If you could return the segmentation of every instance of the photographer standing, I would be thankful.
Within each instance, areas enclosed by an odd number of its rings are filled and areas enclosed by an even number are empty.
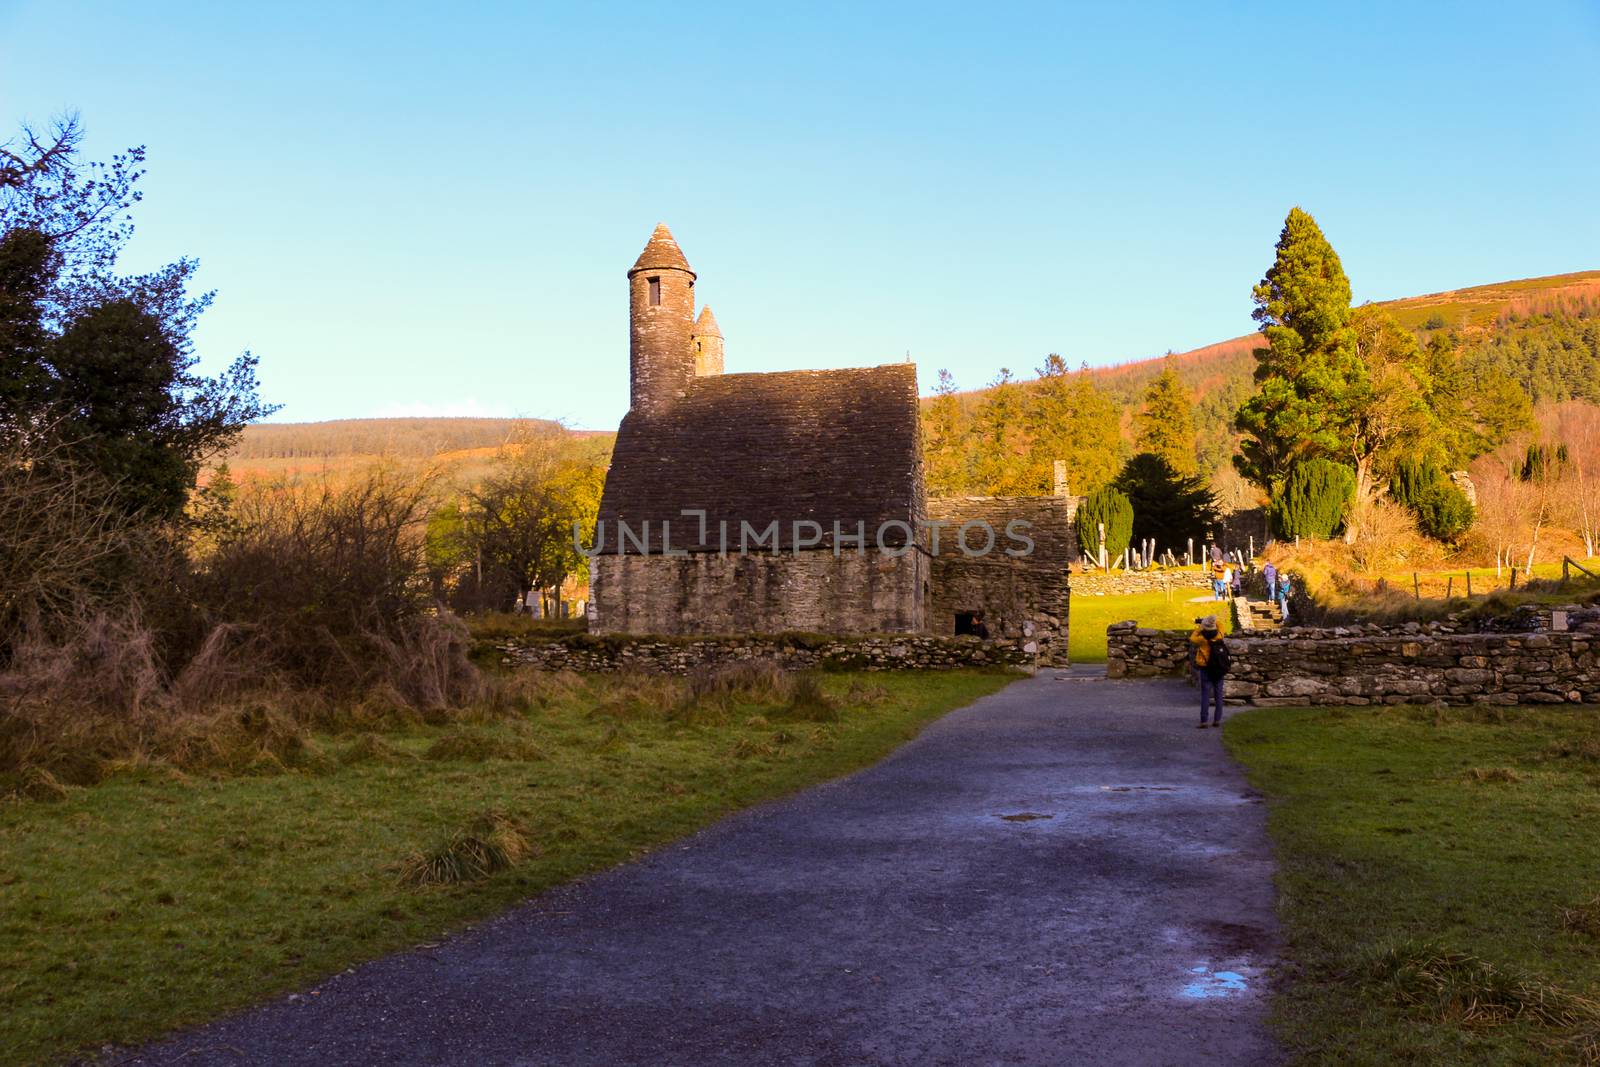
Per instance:
[[[1212,706],[1210,727],[1220,727],[1222,718],[1223,694],[1223,680],[1230,666],[1230,654],[1219,632],[1217,616],[1211,615],[1197,620],[1197,628],[1190,636],[1191,658],[1200,687],[1200,720],[1198,727],[1202,729],[1208,727],[1207,716],[1208,701]]]

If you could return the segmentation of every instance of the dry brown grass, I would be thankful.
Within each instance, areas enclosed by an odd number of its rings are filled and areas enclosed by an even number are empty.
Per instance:
[[[1600,1003],[1569,992],[1518,971],[1500,968],[1475,956],[1424,943],[1407,943],[1379,952],[1372,963],[1373,977],[1394,1001],[1438,1021],[1449,1021],[1468,1026],[1494,1026],[1516,1021],[1528,1021],[1541,1026],[1563,1030],[1600,1028]]]

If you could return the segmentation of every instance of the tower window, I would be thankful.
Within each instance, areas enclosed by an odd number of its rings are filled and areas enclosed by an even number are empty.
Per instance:
[[[649,303],[652,307],[661,305],[661,283],[659,277],[652,277],[648,279]]]

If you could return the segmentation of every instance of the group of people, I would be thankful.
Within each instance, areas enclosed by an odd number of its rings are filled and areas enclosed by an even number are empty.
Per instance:
[[[1214,599],[1220,600],[1226,597],[1242,595],[1242,576],[1232,565],[1221,559],[1215,559],[1212,565],[1212,583]]]
[[[1211,567],[1213,598],[1217,600],[1243,595],[1243,575],[1241,569],[1235,567],[1222,556],[1219,549],[1214,548]],[[1277,602],[1282,623],[1287,624],[1289,617],[1289,603],[1292,592],[1289,574],[1279,572],[1273,564],[1269,562],[1264,565],[1261,573],[1265,581],[1268,602]]]

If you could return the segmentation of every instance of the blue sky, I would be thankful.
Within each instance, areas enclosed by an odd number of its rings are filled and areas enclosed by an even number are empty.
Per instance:
[[[673,228],[727,337],[729,371],[875,364],[913,355],[927,390],[943,366],[965,387],[987,383],[1002,365],[1028,376],[1051,350],[1094,365],[1190,348],[1249,331],[1249,288],[1267,266],[1284,213],[1298,202],[1322,222],[1363,301],[1600,266],[1600,7],[1595,4],[1143,4],[460,4],[111,4],[0,1],[0,121],[81,112],[91,156],[146,143],[150,167],[128,269],[194,254],[218,298],[196,335],[208,368],[252,349],[279,421],[408,414],[527,414],[609,429],[627,407],[626,270],[659,220]]]

